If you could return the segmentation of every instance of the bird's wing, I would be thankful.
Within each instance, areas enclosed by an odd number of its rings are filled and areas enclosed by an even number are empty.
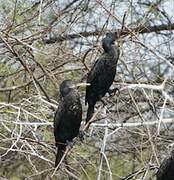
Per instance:
[[[158,179],[163,178],[161,177],[165,176],[166,172],[167,173],[170,166],[171,161],[172,161],[171,157],[167,157],[169,158],[165,158],[162,162],[158,170],[156,176],[157,174]]]
[[[63,101],[60,101],[59,105],[56,111],[54,118],[54,134],[56,137],[56,132],[58,128],[61,118],[62,120],[62,116],[64,113],[65,109]]]
[[[103,72],[104,70],[105,59],[103,56],[97,60],[94,64],[92,68],[89,72],[87,78],[87,83],[88,83],[92,84],[95,80],[96,82],[96,79],[100,77],[100,76]],[[89,90],[90,88],[90,86],[87,86],[86,88],[86,92],[85,103],[87,102]]]
[[[88,74],[87,81],[87,83],[89,83],[96,79],[98,76],[99,75],[103,72],[102,71],[104,65],[104,61],[105,61],[103,57],[100,58],[96,61]]]

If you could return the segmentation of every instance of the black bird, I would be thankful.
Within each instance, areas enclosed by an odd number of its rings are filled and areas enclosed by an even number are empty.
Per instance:
[[[58,165],[66,149],[67,144],[72,141],[72,139],[78,135],[80,126],[82,119],[82,106],[80,101],[80,97],[77,90],[76,89],[77,86],[70,80],[66,80],[61,83],[60,88],[60,96],[61,100],[60,100],[58,108],[55,114],[54,121],[54,133],[57,150],[56,160],[55,163],[55,167]]]
[[[161,164],[157,172],[156,177],[157,180],[174,180],[174,148],[173,143],[170,148],[172,148],[172,149],[169,156],[164,159]]]
[[[88,104],[88,108],[87,113],[86,123],[90,120],[94,112],[94,108],[97,101],[100,101],[102,97],[104,97],[107,92],[110,94],[111,91],[109,89],[113,82],[116,74],[116,69],[117,63],[119,56],[120,53],[119,48],[114,45],[115,39],[116,41],[117,35],[114,33],[107,33],[105,38],[102,41],[102,46],[104,51],[100,58],[96,61],[94,65],[88,74],[87,79],[87,83],[91,83],[89,84],[91,85],[86,87],[86,91],[85,104],[89,103]]]

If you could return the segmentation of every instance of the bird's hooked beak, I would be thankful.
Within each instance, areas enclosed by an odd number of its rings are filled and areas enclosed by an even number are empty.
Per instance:
[[[78,83],[76,84],[71,86],[70,88],[75,89],[73,88],[83,87],[90,86],[90,83]]]
[[[74,86],[79,87],[83,87],[90,86],[90,83],[78,83]]]

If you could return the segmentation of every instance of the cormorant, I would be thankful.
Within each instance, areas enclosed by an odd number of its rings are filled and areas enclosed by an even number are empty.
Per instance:
[[[56,160],[55,163],[55,167],[58,165],[66,149],[67,143],[71,141],[72,141],[72,139],[78,135],[80,126],[82,119],[82,106],[80,101],[80,97],[77,90],[76,89],[77,86],[70,80],[66,80],[61,83],[60,88],[60,96],[61,100],[60,100],[58,108],[55,114],[54,121],[54,133],[57,150]]]
[[[89,103],[88,104],[88,108],[87,113],[86,123],[90,120],[94,112],[94,108],[97,101],[100,101],[102,97],[104,97],[107,92],[110,94],[111,91],[109,89],[113,82],[116,74],[116,67],[120,52],[118,47],[115,46],[114,43],[117,38],[117,34],[115,33],[107,33],[105,38],[102,41],[102,46],[104,51],[101,57],[97,60],[92,68],[89,72],[87,78],[87,83],[91,83],[89,84],[91,85],[86,87],[86,91],[85,104]]]
[[[162,162],[157,172],[156,177],[157,180],[174,180],[174,145],[172,144],[170,148],[172,148],[171,152],[170,150],[170,155],[165,158]]]

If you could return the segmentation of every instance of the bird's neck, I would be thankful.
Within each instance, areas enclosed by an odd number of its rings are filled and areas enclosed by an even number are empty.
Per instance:
[[[107,43],[103,43],[103,46],[102,44],[104,51],[105,52],[107,53],[111,51],[113,47],[112,46],[112,45]]]
[[[65,97],[67,97],[73,99],[75,98],[76,99],[77,94],[78,96],[78,92],[74,89],[71,90],[67,93]]]
[[[70,94],[72,94],[70,93],[74,90],[73,89],[68,88],[64,89],[61,93],[61,97],[63,97],[63,98]]]
[[[104,52],[108,54],[108,56],[112,58],[112,59],[116,59],[114,58],[118,59],[120,52],[119,53],[119,48],[117,47],[111,46],[109,51],[108,52]]]

